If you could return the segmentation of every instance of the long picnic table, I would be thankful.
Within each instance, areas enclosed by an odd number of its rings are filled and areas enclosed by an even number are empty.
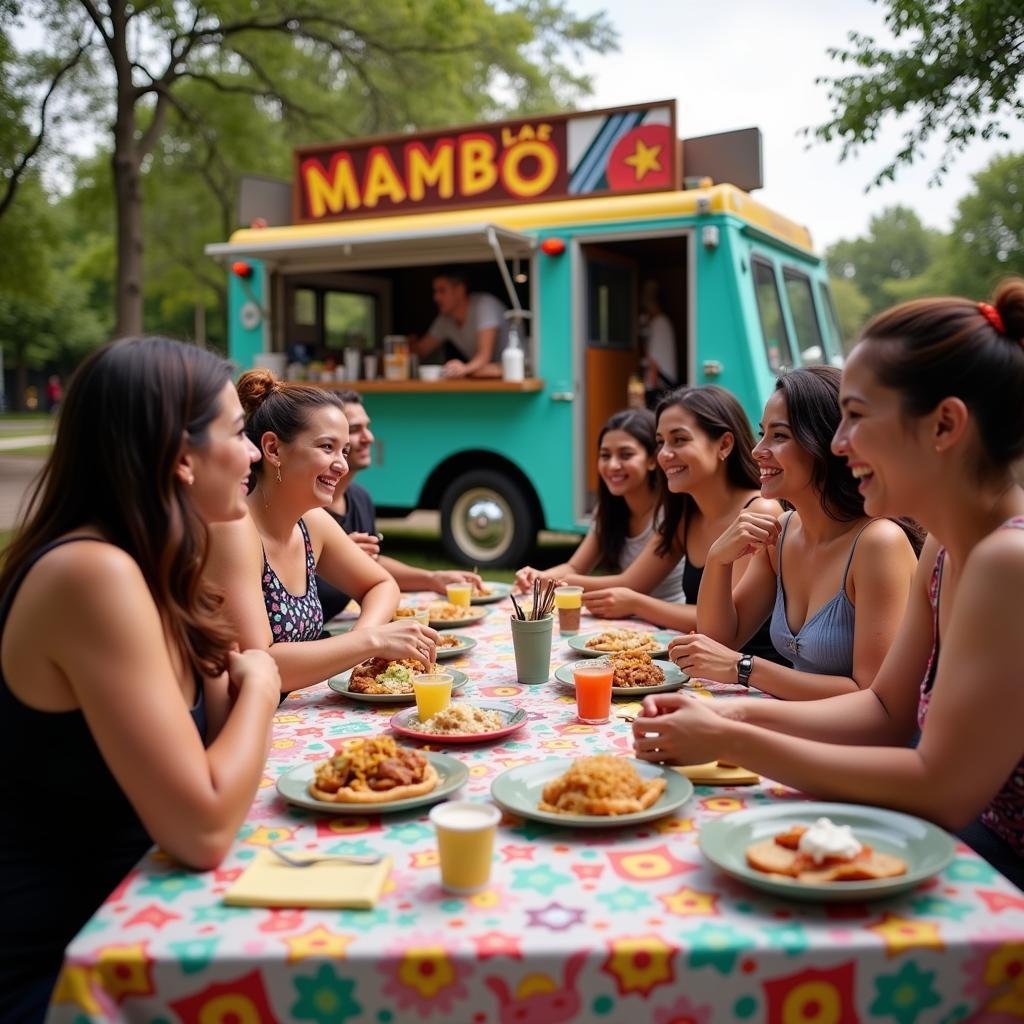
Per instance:
[[[395,708],[346,700],[323,684],[291,695],[278,711],[265,776],[236,843],[220,869],[204,873],[187,872],[158,851],[150,852],[121,883],[68,948],[48,1024],[124,1021],[151,1024],[268,1024],[275,1021],[374,1022],[434,1021],[479,1024],[790,1022],[803,1024],[1000,1022],[1024,1020],[1024,895],[963,844],[946,870],[909,893],[877,902],[814,905],[776,898],[726,876],[704,859],[697,845],[701,825],[735,811],[803,797],[769,780],[747,787],[696,787],[693,798],[675,813],[640,827],[576,830],[507,817],[499,828],[491,884],[474,896],[455,897],[440,889],[436,842],[425,807],[394,815],[336,816],[291,808],[274,789],[277,777],[300,762],[325,759],[347,738],[385,732]],[[487,801],[492,780],[508,768],[547,758],[631,750],[630,725],[617,717],[604,727],[578,724],[572,693],[555,681],[528,687],[516,683],[506,598],[477,626],[457,630],[480,641],[474,651],[452,663],[471,679],[460,699],[501,699],[524,707],[528,726],[500,742],[442,748],[470,769],[461,798]],[[258,853],[273,844],[332,853],[387,853],[394,865],[383,895],[373,910],[266,909],[226,906],[222,895]],[[551,669],[575,657],[556,632]],[[715,699],[726,699],[736,688],[711,686]],[[613,625],[584,616],[584,631]]]

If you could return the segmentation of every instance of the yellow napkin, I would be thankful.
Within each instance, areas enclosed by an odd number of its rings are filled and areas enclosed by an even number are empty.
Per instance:
[[[306,867],[292,867],[281,862],[269,850],[263,850],[224,895],[224,903],[239,906],[371,909],[379,898],[388,877],[392,861],[386,857],[377,865],[361,865],[332,861],[319,862]]]
[[[706,785],[750,785],[760,782],[760,776],[741,767],[729,765],[723,765],[716,761],[695,765],[679,766],[674,769],[697,784]]]

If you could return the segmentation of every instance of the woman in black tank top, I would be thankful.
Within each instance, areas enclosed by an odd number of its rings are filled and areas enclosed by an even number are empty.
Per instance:
[[[98,350],[84,362],[70,383],[52,453],[31,499],[29,515],[9,549],[0,576],[0,804],[4,809],[0,857],[0,1020],[42,1021],[66,944],[154,841],[187,865],[208,870],[224,856],[259,784],[278,687],[277,669],[263,652],[228,653],[232,639],[216,616],[218,598],[202,581],[207,523],[243,515],[246,477],[256,453],[241,432],[241,413],[225,361],[202,350],[165,339],[133,339]],[[228,701],[228,675],[236,696]]]

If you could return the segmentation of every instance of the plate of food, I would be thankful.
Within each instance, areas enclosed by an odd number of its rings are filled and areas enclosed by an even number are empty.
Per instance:
[[[477,646],[477,639],[468,636],[449,633],[441,633],[436,649],[435,656],[437,660],[449,659],[467,653]]]
[[[705,856],[724,872],[755,887],[790,899],[841,902],[881,898],[907,891],[946,868],[955,851],[955,838],[936,826],[919,818],[881,808],[839,803],[786,801],[739,811],[702,824],[698,841]]]
[[[512,590],[512,584],[493,581],[482,581],[481,585],[474,587],[471,597],[471,605],[477,605],[494,603],[508,597]]]
[[[371,813],[390,813],[422,806],[442,800],[460,788],[468,779],[468,768],[456,759],[440,754],[401,747],[389,735],[349,740],[328,760],[320,762],[305,762],[284,773],[277,781],[278,792],[289,803],[322,813],[360,815]]]
[[[651,693],[671,692],[682,687],[689,681],[688,675],[670,662],[652,659],[648,654],[638,651],[626,651],[606,656],[614,668],[612,696],[635,698]],[[577,662],[564,664],[555,671],[555,679],[575,688],[573,664],[581,664]]]
[[[639,651],[654,657],[667,655],[669,642],[678,634],[667,631],[647,631],[619,628],[613,628],[596,633],[582,634],[568,638],[569,647],[584,656],[595,657],[628,651]]]
[[[350,698],[370,703],[395,704],[415,701],[412,682],[413,675],[427,672],[427,667],[417,659],[388,660],[381,658],[372,658],[327,681],[329,687],[336,692]],[[466,674],[454,668],[444,668],[443,671],[453,677],[452,694],[459,692],[468,680]]]
[[[489,613],[487,608],[474,608],[458,605],[445,601],[432,602],[428,607],[429,615],[429,625],[436,629],[445,629],[471,625],[480,621]]]
[[[417,708],[408,708],[396,713],[391,719],[390,724],[393,732],[428,742],[459,743],[484,742],[514,733],[526,724],[527,714],[523,709],[506,703],[490,701],[480,701],[473,704],[454,702],[424,722],[420,721]]]
[[[602,754],[580,758],[555,758],[511,768],[495,778],[491,788],[492,799],[505,810],[518,816],[569,827],[604,828],[637,824],[663,817],[683,805],[693,795],[693,786],[688,779],[664,767],[610,754]]]

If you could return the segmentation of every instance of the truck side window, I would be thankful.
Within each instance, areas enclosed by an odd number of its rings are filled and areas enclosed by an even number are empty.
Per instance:
[[[355,339],[360,339],[363,346],[367,340],[372,344],[376,337],[376,301],[373,295],[353,292],[327,291],[324,295],[324,346],[330,350],[338,350],[354,343]]]
[[[793,366],[792,350],[783,314],[773,267],[767,261],[755,257],[752,261],[752,269],[757,303],[769,367],[774,373]]]
[[[842,329],[839,323],[838,316],[828,282],[818,281],[819,295],[826,314],[826,319],[831,333],[832,341],[831,349],[833,353],[832,364],[842,367],[843,362],[843,353],[848,351],[849,346],[844,341]]]
[[[808,276],[790,268],[784,268],[783,273],[784,283],[791,316],[803,365],[822,364],[826,362],[826,355],[815,307],[811,283]]]

